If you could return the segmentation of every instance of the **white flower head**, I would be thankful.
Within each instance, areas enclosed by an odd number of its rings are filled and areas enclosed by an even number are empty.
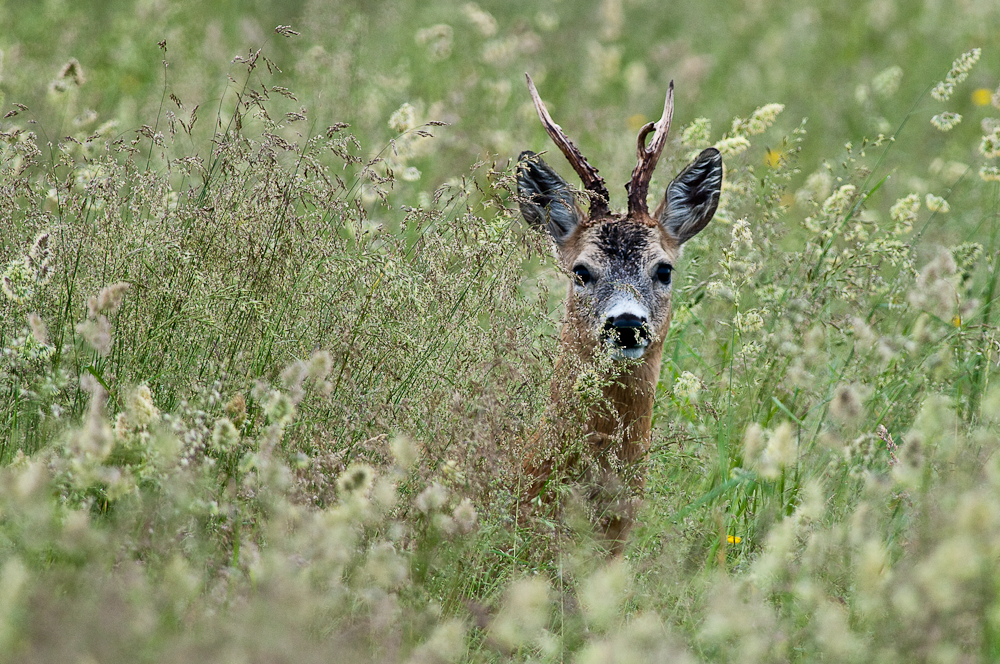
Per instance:
[[[931,117],[931,124],[940,131],[947,132],[960,123],[962,119],[962,115],[952,112],[945,112]]]
[[[448,491],[440,484],[436,482],[422,491],[416,498],[415,503],[418,510],[426,514],[427,513],[441,509],[448,501]]]
[[[372,468],[366,464],[360,463],[353,463],[338,477],[337,484],[339,490],[342,494],[357,495],[364,495],[372,485],[374,477],[374,472]]]
[[[388,122],[390,128],[399,133],[403,133],[417,127],[416,112],[414,108],[410,103],[406,102],[397,110],[392,114]]]
[[[710,143],[711,129],[711,121],[706,118],[697,118],[684,128],[681,133],[681,140],[682,144],[688,147],[695,148],[701,147]]]
[[[147,426],[159,418],[159,412],[154,403],[152,394],[150,388],[145,385],[141,385],[131,394],[128,404],[129,413],[133,422],[139,429]]]
[[[749,140],[742,136],[732,136],[734,137],[725,138],[717,142],[714,147],[720,151],[724,156],[734,156],[745,152],[750,146]]]
[[[925,198],[925,204],[929,211],[939,213],[945,213],[949,212],[950,208],[948,201],[941,197],[928,193]]]
[[[946,78],[952,79],[955,83],[960,83],[964,81],[973,67],[979,60],[981,53],[981,48],[974,48],[963,54],[953,62],[952,67]]]
[[[1000,169],[996,166],[982,166],[979,173],[981,179],[988,182],[1000,182]]]
[[[484,37],[491,37],[496,34],[498,27],[496,19],[488,12],[484,10],[475,3],[470,2],[463,5],[462,10],[467,20],[474,25],[480,34]]]
[[[822,212],[830,216],[835,216],[841,214],[848,206],[852,201],[856,192],[856,186],[847,184],[840,187],[834,192],[822,203]]]
[[[939,82],[932,90],[931,94],[937,101],[946,101],[950,98],[954,91],[954,83],[947,80]]]
[[[982,136],[979,150],[986,158],[994,158],[1000,156],[1000,126],[993,128],[993,131]]]
[[[913,224],[917,218],[917,214],[920,208],[920,197],[917,193],[912,193],[907,196],[897,200],[895,204],[890,208],[890,215],[892,219],[897,224],[893,232],[896,235],[904,234],[910,232]]]
[[[777,117],[784,109],[784,104],[772,103],[756,109],[747,121],[745,126],[747,134],[754,135],[762,133],[774,123]]]
[[[749,223],[745,217],[734,223],[732,231],[732,245],[744,244],[747,248],[752,248],[753,244],[753,238]]]
[[[903,75],[903,71],[901,67],[894,65],[885,69],[875,76],[872,82],[872,87],[878,95],[884,98],[892,96],[898,89]]]
[[[764,322],[762,316],[754,309],[744,312],[738,312],[734,319],[734,325],[741,334],[750,334],[759,330],[763,327]]]
[[[438,24],[420,30],[416,33],[415,38],[417,44],[427,47],[429,58],[433,61],[438,61],[446,59],[451,56],[453,36],[453,28],[447,24]]]
[[[453,511],[452,517],[462,533],[468,533],[475,529],[478,517],[477,513],[470,499],[468,498],[463,498]]]
[[[781,470],[795,463],[798,453],[798,443],[793,429],[790,423],[784,422],[770,434],[765,448],[760,460],[760,471],[763,476],[769,479],[775,479],[780,475]]]
[[[954,91],[955,86],[961,83],[967,78],[969,73],[978,60],[981,54],[981,50],[977,47],[959,56],[952,64],[951,68],[943,81],[939,82],[932,90],[931,94],[937,101],[947,101]]]
[[[673,392],[679,399],[691,402],[695,400],[701,388],[701,381],[692,372],[684,371],[674,382]]]

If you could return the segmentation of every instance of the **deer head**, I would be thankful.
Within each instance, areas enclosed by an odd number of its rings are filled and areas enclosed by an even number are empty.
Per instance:
[[[662,201],[651,215],[646,202],[649,182],[666,142],[673,111],[673,82],[669,86],[661,119],[640,129],[637,141],[637,164],[626,187],[629,207],[625,214],[610,212],[606,183],[549,115],[530,77],[526,75],[530,93],[543,126],[580,176],[589,200],[589,214],[582,211],[573,188],[536,154],[527,150],[519,156],[517,178],[521,212],[527,223],[544,228],[554,241],[560,266],[573,275],[567,306],[567,326],[575,343],[591,351],[605,344],[615,360],[655,357],[657,371],[663,339],[669,325],[672,273],[682,245],[705,227],[717,210],[722,182],[722,161],[719,151],[709,147],[679,173],[667,187]]]

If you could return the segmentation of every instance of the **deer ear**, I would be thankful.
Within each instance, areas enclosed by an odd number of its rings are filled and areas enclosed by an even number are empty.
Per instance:
[[[517,178],[518,192],[521,199],[519,204],[522,215],[529,224],[546,229],[558,246],[562,246],[579,224],[582,215],[576,204],[571,186],[563,179],[534,152],[524,151],[519,156],[517,168]]]
[[[667,187],[664,200],[654,214],[663,228],[673,235],[681,245],[702,230],[715,214],[719,202],[723,173],[721,153],[716,148],[708,148],[701,152],[696,159],[679,173]]]

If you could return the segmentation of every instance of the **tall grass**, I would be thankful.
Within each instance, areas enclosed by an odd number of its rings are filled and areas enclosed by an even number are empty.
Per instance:
[[[951,101],[916,92],[897,122],[813,160],[812,125],[787,120],[791,108],[748,105],[719,132],[704,118],[679,126],[658,176],[662,186],[691,153],[714,143],[726,152],[725,190],[718,217],[687,248],[675,280],[675,310],[658,394],[645,504],[625,556],[608,560],[569,484],[560,511],[516,522],[521,446],[543,419],[555,356],[560,282],[543,239],[518,223],[505,155],[453,170],[445,185],[423,192],[418,184],[460,128],[425,122],[419,106],[372,104],[390,142],[368,145],[344,123],[317,119],[308,96],[283,86],[267,49],[243,54],[230,71],[231,83],[213,112],[166,84],[141,128],[83,125],[61,142],[44,138],[45,113],[19,107],[2,125],[0,216],[12,231],[4,240],[0,332],[0,661],[75,659],[149,661],[815,661],[993,660],[997,657],[998,429],[996,273],[998,189],[993,177],[995,124],[982,109],[946,135],[927,121],[968,92],[968,58],[920,83],[930,91],[939,77],[956,88]],[[78,65],[69,65],[48,94],[72,118],[82,89]],[[413,42],[443,63],[459,38],[438,27]],[[948,137],[939,163],[912,162],[927,133]],[[466,7],[472,25],[516,43],[480,8]],[[877,96],[899,76],[891,72],[865,93]]]

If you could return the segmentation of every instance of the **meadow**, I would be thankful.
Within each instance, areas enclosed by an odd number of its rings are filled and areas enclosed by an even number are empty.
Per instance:
[[[0,662],[297,662],[981,662],[1000,660],[1000,313],[995,306],[1000,252],[1000,6],[986,1],[725,2],[668,6],[649,0],[394,3],[89,1],[0,2],[0,311]],[[553,115],[609,183],[613,207],[623,207],[639,127],[657,116],[669,81],[676,82],[675,128],[651,185],[655,197],[694,153],[714,144],[727,166],[716,219],[686,247],[674,276],[674,321],[665,343],[644,504],[623,556],[608,557],[569,481],[556,506],[517,522],[524,443],[545,419],[567,278],[556,269],[546,237],[522,223],[514,196],[514,159],[523,148],[538,151],[571,182],[578,182],[539,126],[523,80],[529,71]]]

